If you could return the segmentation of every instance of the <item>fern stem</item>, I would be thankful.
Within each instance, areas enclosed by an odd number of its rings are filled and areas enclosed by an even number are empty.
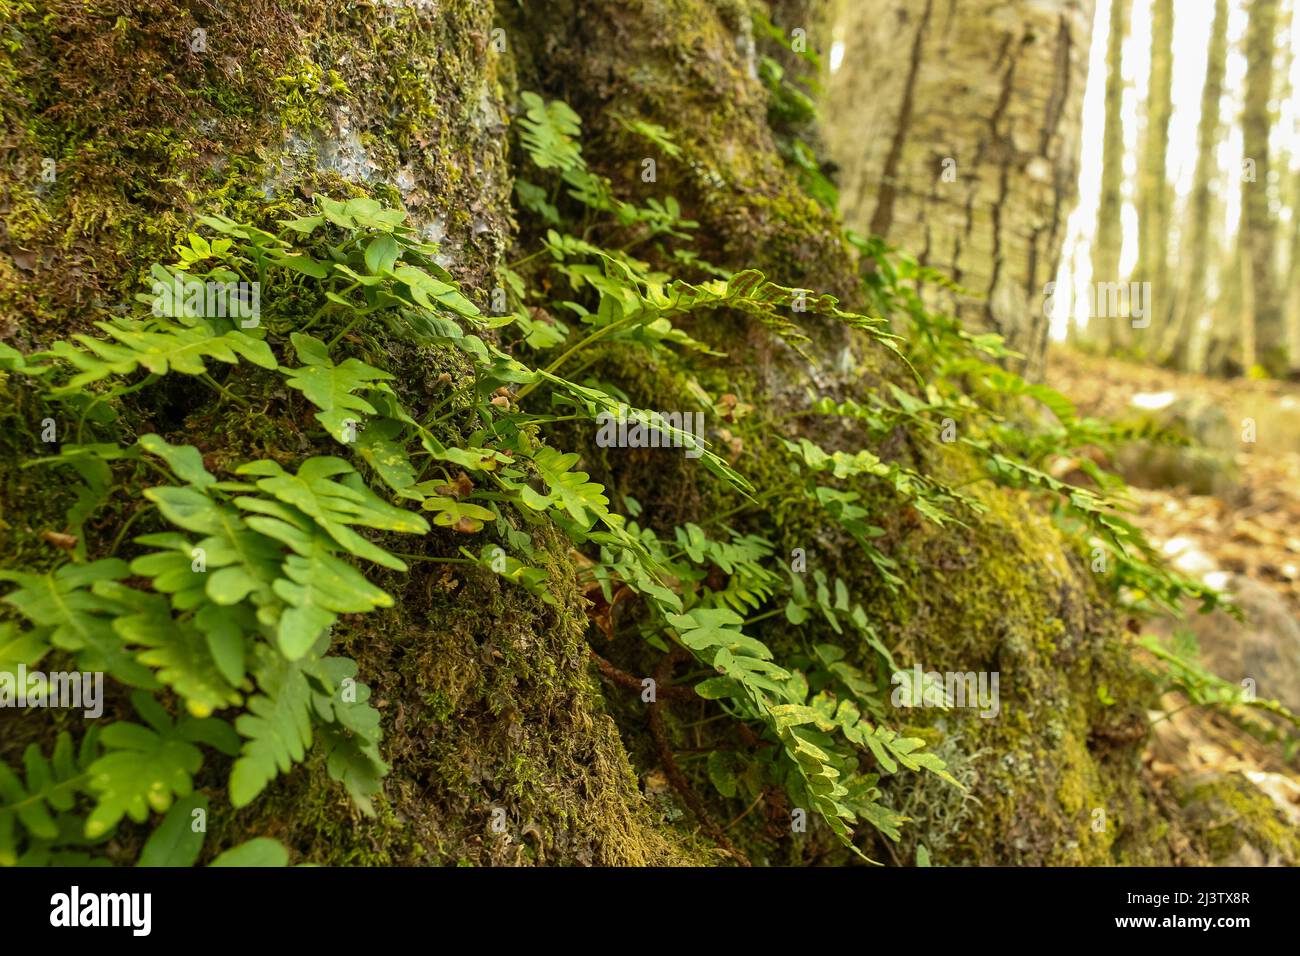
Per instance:
[[[349,322],[343,328],[339,333],[332,338],[326,346],[327,350],[332,350],[339,340],[354,328],[357,323],[365,316],[358,314]]]
[[[298,330],[305,333],[315,325],[328,309],[337,306],[337,303],[327,300],[312,316],[305,325]],[[354,281],[338,293],[340,298],[344,296],[351,291],[358,287],[359,283]]]
[[[250,407],[250,403],[234,394],[227,389],[205,372],[199,375],[198,378],[227,398],[239,405],[246,407]]]
[[[613,331],[636,322],[640,316],[639,311],[616,322],[601,327],[564,352],[546,368],[545,372],[553,375],[573,355],[602,338]],[[543,379],[539,379],[526,385],[517,392],[517,398],[521,400],[535,388]]]
[[[784,613],[784,608],[775,608],[770,611],[748,619],[744,623],[746,627]]]
[[[578,420],[584,420],[589,417],[584,414],[572,414],[574,415],[556,416],[539,416],[526,418],[518,423],[522,425],[548,423],[554,423]]]
[[[390,552],[395,556],[404,560],[429,563],[469,565],[478,565],[478,561],[465,558],[450,558],[421,555],[409,554],[397,552]]]
[[[726,824],[725,829],[730,829],[740,822],[753,811],[766,794],[766,790],[760,792],[751,804],[738,816],[730,822]]]
[[[31,794],[26,798],[15,803],[0,806],[0,810],[8,812],[16,812],[28,805],[43,801],[48,798],[48,795],[64,788],[71,788],[75,789],[76,785],[89,778],[89,772],[84,772],[58,783],[46,790]]]
[[[430,410],[426,419],[420,426],[427,430],[432,425],[443,419],[432,417],[456,397],[457,393],[453,390],[449,395]]]
[[[700,527],[708,527],[746,510],[756,507],[764,501],[782,495],[793,485],[798,483],[799,479],[780,485],[757,497],[745,502],[729,510],[700,523]],[[678,552],[666,560],[674,560],[684,554],[684,550]]]
[[[543,254],[548,250],[544,247],[535,252],[511,263],[507,264],[506,268],[513,270],[520,266],[525,264]]]
[[[109,555],[115,556],[124,538],[126,533],[135,522],[141,515],[156,506],[149,502],[134,510],[119,530],[114,539],[109,551]]]

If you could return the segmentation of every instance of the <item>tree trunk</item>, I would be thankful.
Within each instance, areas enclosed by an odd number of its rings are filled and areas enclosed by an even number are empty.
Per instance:
[[[1109,32],[1107,41],[1102,173],[1097,221],[1092,250],[1092,284],[1094,289],[1103,283],[1118,283],[1123,234],[1122,230],[1124,137],[1122,112],[1124,85],[1122,70],[1122,51],[1129,20],[1129,0],[1110,0]],[[1089,319],[1086,339],[1103,353],[1128,339],[1118,316],[1092,314]]]
[[[1139,257],[1135,273],[1137,281],[1151,282],[1151,300],[1146,305],[1150,326],[1140,331],[1140,340],[1134,344],[1140,353],[1151,356],[1156,350],[1156,339],[1167,327],[1174,293],[1168,271],[1168,246],[1171,225],[1170,212],[1172,193],[1166,170],[1170,123],[1172,115],[1173,0],[1152,0],[1151,55],[1145,136],[1139,160],[1140,168],[1138,187]]]
[[[1270,374],[1279,375],[1285,370],[1285,338],[1282,304],[1277,283],[1276,252],[1276,226],[1270,207],[1270,175],[1273,168],[1269,141],[1272,124],[1273,65],[1278,19],[1278,0],[1251,0],[1246,45],[1247,70],[1245,100],[1242,118],[1244,155],[1249,168],[1242,184],[1242,220],[1239,240],[1243,255],[1249,264],[1253,311],[1242,319],[1253,324],[1256,359]]]
[[[1300,171],[1291,182],[1291,193],[1289,199],[1291,214],[1291,232],[1285,276],[1283,284],[1286,325],[1287,359],[1287,375],[1294,380],[1300,380]],[[1300,52],[1291,45],[1286,67],[1283,71],[1283,99],[1295,97],[1296,91],[1290,82],[1291,68]],[[1300,23],[1300,5],[1292,3],[1292,36]],[[1300,115],[1293,118],[1292,143],[1300,142]]]
[[[1288,375],[1292,378],[1300,377],[1300,174],[1298,174],[1294,185],[1291,226],[1292,231],[1285,287],[1287,292]]]
[[[1198,133],[1197,163],[1190,203],[1190,223],[1186,245],[1186,265],[1179,282],[1182,292],[1176,314],[1167,331],[1160,352],[1160,359],[1185,370],[1192,367],[1192,356],[1204,352],[1197,344],[1207,333],[1203,327],[1206,310],[1207,269],[1215,254],[1212,250],[1217,240],[1211,222],[1215,203],[1213,185],[1217,174],[1216,155],[1221,133],[1220,105],[1227,62],[1227,0],[1216,0],[1213,25],[1207,52],[1206,78],[1202,93]]]
[[[830,77],[827,114],[828,144],[842,171],[842,204],[847,224],[914,253],[923,264],[942,270],[971,294],[947,303],[969,324],[1002,333],[1033,370],[1039,367],[1046,342],[1045,285],[1055,279],[1067,219],[1077,191],[1082,103],[1093,0],[1054,0],[1050,3],[877,0],[843,4],[836,34],[845,43],[843,66]]]

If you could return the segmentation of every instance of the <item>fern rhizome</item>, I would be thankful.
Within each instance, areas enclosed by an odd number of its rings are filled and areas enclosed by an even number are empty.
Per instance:
[[[899,662],[843,579],[797,566],[743,519],[776,502],[808,509],[858,547],[884,590],[906,586],[872,519],[881,496],[933,523],[961,522],[982,509],[978,496],[868,450],[829,449],[729,394],[710,394],[692,371],[725,350],[695,318],[722,310],[760,324],[797,354],[808,342],[804,318],[843,325],[925,376],[925,386],[881,390],[868,405],[810,392],[806,417],[843,418],[874,441],[897,431],[933,443],[950,420],[997,483],[1042,494],[1081,547],[1110,555],[1112,589],[1135,603],[1174,605],[1184,596],[1215,597],[1163,571],[1107,495],[1063,484],[1038,467],[1051,450],[1104,439],[1104,425],[1078,419],[1066,399],[1000,368],[1005,352],[996,336],[974,336],[922,307],[916,285],[940,280],[869,241],[849,237],[873,263],[863,289],[874,315],[845,312],[832,297],[777,284],[754,270],[728,274],[689,252],[693,227],[672,198],[633,204],[583,161],[579,118],[564,104],[525,94],[517,130],[537,181],[516,182],[521,216],[533,223],[541,245],[500,273],[499,288],[472,295],[461,289],[402,212],[370,198],[326,199],[273,231],[219,216],[201,216],[172,263],[157,263],[136,306],[95,323],[97,330],[28,356],[0,345],[0,369],[30,382],[65,433],[27,468],[71,467],[82,484],[67,517],[68,558],[46,572],[0,570],[10,614],[0,626],[0,672],[64,660],[126,686],[137,717],[58,737],[49,756],[32,743],[19,771],[0,763],[0,864],[91,863],[123,821],[155,824],[138,860],[143,865],[189,865],[202,856],[202,829],[190,825],[218,792],[195,781],[206,764],[222,769],[225,801],[246,807],[314,748],[362,813],[371,813],[386,772],[380,715],[352,660],[331,651],[339,616],[380,613],[395,601],[383,584],[417,561],[459,565],[464,573],[496,574],[550,604],[558,568],[539,559],[533,531],[547,524],[567,537],[578,583],[601,607],[592,632],[640,638],[664,679],[685,662],[694,684],[658,691],[708,701],[754,745],[706,754],[708,780],[738,804],[777,787],[851,848],[860,824],[896,840],[907,819],[881,799],[881,774],[928,774],[961,787],[923,741],[891,725],[883,700]],[[600,358],[619,348],[651,355],[689,381],[699,411],[728,424],[694,460],[732,505],[680,526],[658,528],[634,498],[593,482],[564,438],[613,419],[653,431],[679,432],[657,410],[635,407],[619,384],[590,374]],[[277,379],[307,409],[302,447],[247,461],[211,456],[153,433],[125,434],[115,410],[175,378],[235,404]],[[445,395],[410,394],[384,365],[392,348],[436,351],[461,371],[439,377]],[[87,553],[83,526],[112,495],[142,496],[106,553]],[[717,439],[774,447],[787,471],[777,484],[756,488]],[[213,862],[283,864],[288,854],[274,841],[258,839],[226,851]],[[253,289],[229,314],[183,293],[195,288]],[[1009,423],[1016,402],[1041,403],[1054,413],[1051,425],[1032,430]],[[641,243],[701,280],[673,279],[631,253]],[[777,652],[764,635],[773,628],[828,636]],[[667,131],[629,117],[626,129],[671,152]],[[637,238],[620,249],[597,245],[602,223]],[[614,682],[645,684],[594,653],[598,669]],[[728,837],[702,815],[701,823],[724,848]]]

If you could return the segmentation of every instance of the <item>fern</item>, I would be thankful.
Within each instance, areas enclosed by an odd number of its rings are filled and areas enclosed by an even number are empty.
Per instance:
[[[143,691],[132,694],[132,704],[148,726],[127,722],[116,722],[106,727],[100,738],[106,752],[90,765],[88,788],[97,803],[86,819],[85,834],[92,838],[106,834],[125,815],[139,823],[147,819],[150,810],[166,811],[175,798],[189,795],[193,788],[193,777],[203,764],[203,753],[195,744],[203,742],[232,753],[233,736],[228,725],[213,718],[201,720],[185,716],[173,723],[159,703]]]
[[[324,746],[327,770],[331,777],[342,784],[358,807],[370,817],[375,813],[371,799],[381,789],[383,777],[389,769],[380,754],[380,714],[368,704],[371,693],[369,687],[354,680],[358,666],[347,658],[328,657],[314,663],[311,672],[320,687],[312,692],[313,707]]]
[[[351,661],[327,654],[339,615],[369,613],[393,605],[394,597],[365,577],[366,562],[400,575],[408,566],[389,542],[444,528],[473,543],[450,558],[421,553],[421,560],[466,562],[554,605],[552,564],[540,568],[526,526],[546,522],[568,536],[585,587],[640,598],[635,625],[654,648],[684,647],[713,675],[696,684],[699,695],[761,730],[772,748],[755,758],[710,757],[708,773],[725,795],[758,794],[756,779],[783,784],[796,805],[814,808],[847,845],[860,821],[895,840],[905,819],[881,801],[879,774],[926,773],[954,782],[938,758],[882,721],[880,669],[894,663],[866,613],[839,578],[777,574],[770,540],[707,521],[675,528],[667,540],[636,523],[636,503],[605,490],[555,438],[554,421],[594,422],[608,413],[684,438],[613,385],[582,375],[609,345],[629,346],[679,372],[721,351],[702,336],[719,308],[749,319],[801,351],[811,345],[802,312],[846,325],[910,361],[947,372],[917,394],[892,387],[864,404],[815,398],[811,411],[859,419],[874,437],[902,428],[919,435],[940,415],[961,420],[998,481],[1053,495],[1118,548],[1137,539],[1102,499],[1054,485],[983,400],[987,393],[1053,408],[1066,435],[1083,436],[1089,428],[1051,393],[954,358],[948,342],[961,342],[962,358],[996,355],[999,343],[954,331],[920,311],[909,311],[934,347],[923,351],[893,333],[885,313],[918,305],[886,265],[876,287],[877,315],[847,312],[833,297],[777,284],[753,269],[691,283],[660,272],[628,251],[635,242],[655,242],[654,262],[675,260],[707,275],[721,272],[670,242],[686,242],[695,223],[671,196],[626,203],[583,160],[579,119],[567,107],[526,94],[520,139],[546,186],[519,182],[516,192],[549,226],[534,267],[503,270],[511,301],[504,315],[485,316],[436,261],[437,250],[406,225],[404,214],[370,199],[316,199],[316,213],[284,222],[278,235],[221,217],[199,217],[216,238],[190,234],[155,277],[257,275],[269,293],[262,327],[252,331],[186,313],[120,317],[39,357],[42,364],[0,351],[0,365],[37,379],[49,395],[71,403],[85,384],[139,375],[209,376],[212,362],[255,366],[299,393],[342,451],[233,465],[234,480],[217,479],[196,449],[146,434],[135,449],[101,441],[64,447],[55,461],[77,469],[87,486],[69,523],[79,529],[116,484],[111,462],[138,457],[171,478],[142,492],[165,529],[135,537],[130,565],[114,558],[65,565],[46,575],[0,572],[17,589],[4,596],[32,626],[0,629],[0,658],[33,661],[55,646],[159,696],[136,695],[144,724],[115,723],[80,788],[100,840],[121,822],[164,815],[141,861],[194,862],[202,848],[176,828],[183,812],[200,806],[193,782],[208,749],[236,757],[228,781],[231,804],[245,807],[318,745],[328,771],[363,812],[372,812],[385,775],[379,716]],[[747,423],[745,435],[787,451],[795,501],[820,509],[862,546],[888,586],[902,586],[895,563],[874,545],[880,534],[861,488],[877,482],[938,525],[979,504],[921,472],[866,452],[828,451],[777,426],[775,436]],[[380,358],[389,344],[377,332],[414,348],[450,350],[463,381],[435,408],[407,409]],[[711,448],[699,460],[742,511],[760,504],[747,477]],[[835,637],[778,659],[756,626],[766,620]],[[733,426],[747,408],[737,396],[710,396],[687,371],[695,401]],[[219,855],[213,865],[256,859],[284,863],[283,849],[254,842]],[[676,145],[666,130],[629,118],[626,128],[672,156]],[[595,243],[592,218],[629,237],[621,250]],[[522,337],[538,367],[512,356],[504,335]],[[250,377],[232,373],[219,388],[236,398]],[[0,779],[5,806],[24,798]],[[158,700],[174,698],[182,715],[173,719]],[[116,404],[131,384],[103,396]]]
[[[571,170],[582,165],[581,148],[577,140],[580,133],[580,117],[561,101],[544,102],[536,93],[524,92],[521,97],[525,110],[520,122],[522,140],[534,163],[541,169]]]
[[[316,457],[305,461],[293,475],[273,461],[265,460],[241,466],[236,470],[241,475],[259,476],[255,484],[257,489],[289,506],[308,518],[342,548],[359,557],[396,570],[407,570],[404,563],[352,530],[353,525],[390,531],[420,534],[428,532],[428,524],[419,516],[386,503],[358,479],[354,468],[341,458]],[[264,499],[241,495],[235,503],[244,510],[269,516],[291,526],[297,522],[284,522],[285,509],[269,506]],[[267,522],[252,518],[248,524],[256,529],[266,528]],[[339,475],[346,476],[343,481],[332,480]],[[313,550],[298,552],[305,557]]]
[[[377,411],[369,402],[354,393],[359,389],[375,388],[375,383],[393,379],[392,375],[350,357],[339,366],[333,363],[324,344],[310,335],[295,333],[290,337],[303,367],[289,371],[286,383],[300,392],[319,409],[315,417],[335,439],[345,444],[350,442],[363,416],[377,415]]]
[[[302,667],[259,647],[253,670],[261,692],[248,700],[247,711],[235,720],[235,729],[245,741],[231,771],[229,783],[231,804],[237,808],[248,805],[278,774],[286,772],[297,762],[303,759],[312,742],[311,691]]]
[[[234,365],[243,359],[265,368],[276,368],[276,361],[265,343],[237,330],[219,333],[208,323],[186,326],[164,321],[149,322],[131,319],[120,319],[113,322],[96,322],[95,326],[115,341],[110,342],[80,334],[72,337],[83,347],[78,349],[65,342],[57,342],[43,357],[66,360],[80,372],[55,390],[55,395],[82,389],[87,385],[108,378],[128,375],[141,367],[159,376],[173,371],[197,376],[206,372],[208,359]]]
[[[79,668],[86,671],[104,671],[126,684],[145,689],[155,688],[158,684],[148,669],[133,659],[113,625],[115,618],[125,611],[121,604],[95,588],[95,584],[115,581],[126,576],[129,569],[124,561],[109,558],[82,565],[66,564],[52,572],[41,575],[0,569],[0,580],[19,585],[2,599],[13,606],[37,628],[42,639],[54,647],[74,653]]]
[[[69,825],[75,819],[72,813],[79,793],[84,792],[98,749],[98,731],[93,727],[83,738],[80,748],[75,751],[71,736],[66,732],[58,734],[51,758],[45,758],[35,744],[28,745],[23,756],[25,780],[0,761],[0,866],[35,865],[43,862],[85,866],[91,860],[80,852],[61,849],[69,845],[86,846],[94,843],[82,836],[80,826]],[[27,833],[28,848],[20,859],[18,844],[19,828]]]
[[[114,584],[111,592],[126,611],[114,619],[113,627],[126,644],[144,647],[136,656],[139,662],[153,671],[160,682],[174,690],[185,703],[190,713],[196,717],[208,717],[216,710],[241,703],[242,695],[227,679],[216,662],[203,632],[191,622],[174,619],[166,598]]]

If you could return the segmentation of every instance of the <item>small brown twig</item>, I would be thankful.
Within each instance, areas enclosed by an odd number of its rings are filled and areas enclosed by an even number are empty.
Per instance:
[[[620,669],[597,653],[593,648],[590,653],[603,677],[616,685],[640,692],[643,688],[642,679]],[[700,700],[693,689],[684,687],[665,687],[656,679],[655,696],[670,700]]]

